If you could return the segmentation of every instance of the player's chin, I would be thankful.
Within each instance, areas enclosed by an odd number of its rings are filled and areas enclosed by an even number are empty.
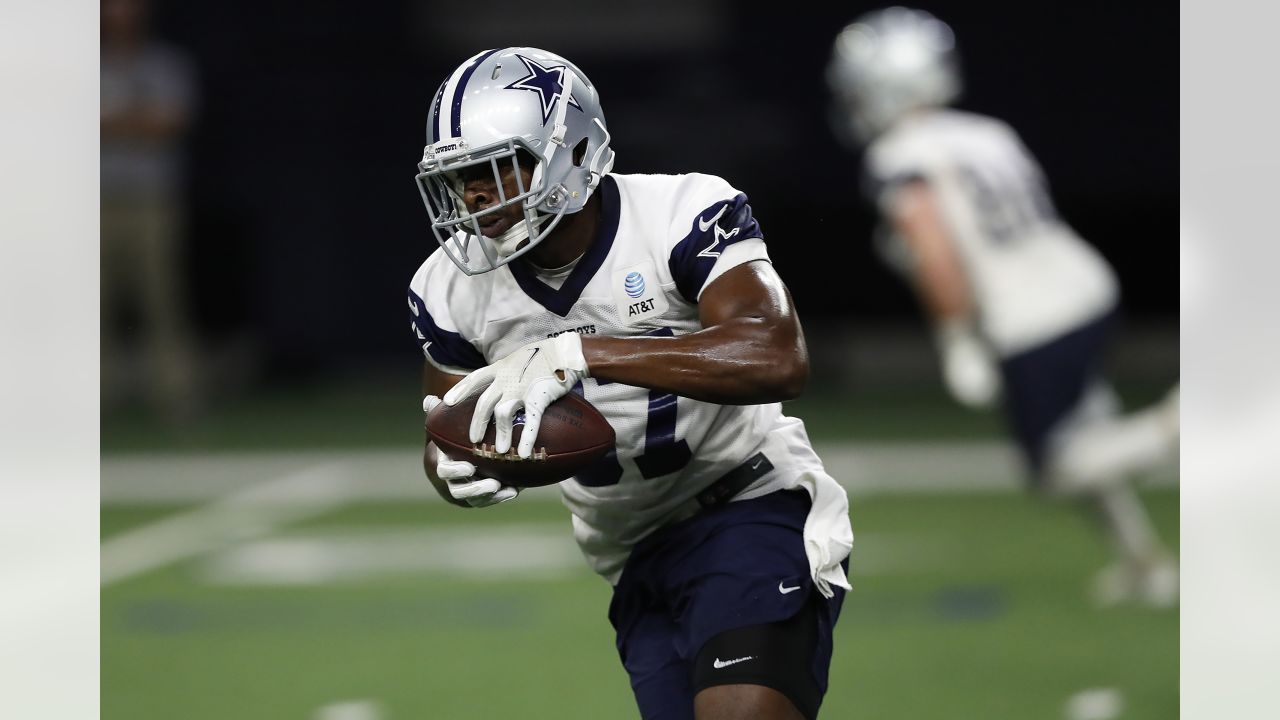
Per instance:
[[[483,235],[488,238],[498,238],[509,230],[514,225],[513,221],[507,218],[499,218],[488,224],[481,223],[480,228]]]
[[[484,237],[492,239],[499,237],[505,232],[508,227],[506,223],[496,223],[486,227],[481,227],[481,232]]]

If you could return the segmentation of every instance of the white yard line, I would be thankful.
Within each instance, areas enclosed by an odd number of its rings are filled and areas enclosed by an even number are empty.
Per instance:
[[[276,529],[358,502],[439,501],[422,476],[419,452],[412,450],[304,453],[258,453],[107,457],[102,459],[102,501],[105,506],[186,505],[194,506],[139,528],[126,530],[104,539],[101,549],[101,586],[105,586],[196,556],[271,536]],[[1009,446],[996,442],[910,443],[819,444],[817,449],[829,472],[854,495],[927,493],[1020,492],[1017,459]],[[335,548],[330,537],[245,545],[232,574],[257,565],[278,566],[273,560],[286,556],[299,567],[299,557],[341,551],[364,561],[390,548],[345,544]],[[559,502],[559,492],[553,487],[525,491],[520,502]],[[314,575],[345,575],[349,569],[333,560],[317,565]],[[1155,475],[1153,484],[1176,484],[1175,470]],[[562,555],[557,547],[542,550],[549,557]],[[311,576],[295,578],[298,583],[315,580]],[[431,564],[426,554],[414,562]]]
[[[100,459],[102,502],[110,504],[144,505],[151,504],[173,505],[208,502],[261,483],[266,479],[277,478],[303,471],[327,462],[344,462],[350,456],[331,453],[308,453],[284,451],[261,452],[150,454],[145,453],[108,455]]]
[[[349,584],[399,576],[532,581],[558,580],[576,575],[592,576],[573,538],[569,522],[496,524],[482,521],[474,524],[450,524],[445,527],[389,526],[328,526],[252,540],[205,555],[192,571],[200,582],[212,585],[275,587],[302,587]],[[933,572],[945,568],[940,562],[950,541],[946,537],[858,533],[855,544],[856,562],[851,565],[852,578]]]
[[[327,704],[317,709],[313,715],[311,720],[379,720],[384,717],[379,703],[374,700],[349,700]]]
[[[476,523],[438,527],[398,526],[332,526],[249,541],[203,558],[196,570],[198,577],[211,584],[274,586],[305,586],[360,582],[380,577],[438,575],[476,579],[523,580],[554,579],[588,571],[567,521],[557,523],[513,524]]]
[[[342,462],[330,462],[306,468],[244,488],[207,504],[111,537],[102,542],[100,584],[105,586],[232,543],[269,534],[280,526],[318,515],[345,504],[358,494],[356,478]],[[182,483],[187,479],[176,472],[168,475],[168,483]]]
[[[1124,697],[1119,689],[1111,687],[1101,687],[1082,690],[1072,695],[1064,705],[1064,720],[1112,720],[1122,716],[1124,708]]]
[[[201,455],[136,455],[103,457],[101,492],[103,505],[177,504],[210,502],[252,486],[255,478],[304,472],[317,463],[340,463],[356,481],[349,489],[351,501],[391,501],[436,500],[436,495],[422,476],[420,452],[415,449],[316,453],[236,453]],[[1017,457],[1009,445],[995,441],[953,441],[945,442],[817,443],[816,448],[829,473],[854,494],[1013,492],[1023,489]],[[306,503],[316,487],[305,483],[284,483],[278,493]],[[558,501],[559,493],[553,488],[525,491],[520,501]],[[1149,485],[1167,486],[1176,485],[1176,467],[1152,475]],[[242,504],[261,497],[252,493],[239,500]]]

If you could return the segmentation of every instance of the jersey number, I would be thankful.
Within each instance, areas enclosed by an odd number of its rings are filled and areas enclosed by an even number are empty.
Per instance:
[[[676,472],[688,464],[693,455],[685,439],[676,439],[678,400],[676,395],[651,389],[648,394],[648,404],[644,452],[633,459],[645,480]],[[575,477],[581,485],[596,487],[617,484],[622,476],[622,468],[615,451],[611,451],[590,468]],[[665,328],[649,334],[667,336],[672,334],[670,329]],[[585,396],[580,382],[573,388],[573,392]],[[609,381],[598,381],[598,385],[607,385]]]
[[[978,220],[984,234],[997,244],[1005,245],[1026,235],[1034,226],[1055,220],[1057,215],[1044,189],[1033,177],[1023,177],[1021,173],[1004,178],[983,174],[971,167],[961,166],[958,174],[978,212]]]

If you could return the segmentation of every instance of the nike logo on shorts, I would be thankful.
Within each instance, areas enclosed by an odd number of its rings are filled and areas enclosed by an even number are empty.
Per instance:
[[[784,587],[784,581],[780,581],[778,588],[779,592],[784,595],[801,589],[801,586],[788,587]]]
[[[749,660],[756,659],[753,655],[744,657],[728,661],[723,661],[718,658],[714,660],[713,665],[714,669],[722,669],[729,666]]]

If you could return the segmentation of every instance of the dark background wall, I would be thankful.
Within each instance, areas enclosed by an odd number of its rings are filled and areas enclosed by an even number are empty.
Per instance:
[[[199,68],[202,102],[188,146],[188,273],[196,320],[208,338],[248,337],[276,376],[386,361],[418,362],[405,323],[404,286],[434,245],[412,177],[421,154],[428,101],[441,79],[466,57],[488,47],[516,44],[541,46],[572,58],[600,89],[622,172],[708,172],[722,175],[747,192],[803,317],[858,322],[914,317],[915,305],[905,287],[872,256],[868,240],[874,217],[858,196],[858,158],[838,145],[828,127],[823,71],[832,38],[844,23],[877,4],[778,4],[766,13],[730,2],[530,3],[499,0],[483,4],[250,0],[186,0],[155,4],[156,33],[190,53]],[[1046,168],[1062,214],[1118,267],[1131,317],[1172,320],[1177,314],[1177,9],[1103,4],[1006,2],[922,4],[953,26],[962,56],[968,89],[959,106],[1003,118],[1016,127]]]

